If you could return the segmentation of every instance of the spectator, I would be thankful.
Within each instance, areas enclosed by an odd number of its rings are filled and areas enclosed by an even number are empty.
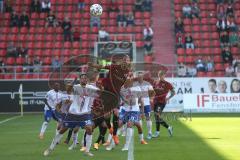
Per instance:
[[[143,11],[143,0],[135,0],[135,5],[134,3],[135,7],[135,11],[137,12],[138,11],[142,12],[140,11]]]
[[[230,77],[234,76],[234,69],[232,65],[231,64],[230,62],[225,69],[225,75],[226,77]]]
[[[4,0],[0,0],[0,12],[3,13],[4,11]]]
[[[152,46],[153,48],[153,43],[150,41],[146,41],[144,45],[145,53],[145,55],[151,55],[153,53]]]
[[[226,9],[226,16],[234,16],[234,10],[231,2],[228,2],[228,5]]]
[[[217,4],[218,5],[223,3],[225,1],[223,0],[215,0]]]
[[[182,20],[181,17],[178,17],[175,21],[175,33],[181,32],[182,34],[184,31],[184,26],[182,25],[184,25]]]
[[[17,48],[15,47],[13,42],[10,42],[8,46],[7,47],[7,57],[17,57]]]
[[[21,14],[20,19],[19,26],[22,27],[26,26],[26,27],[30,28],[30,24],[28,14],[27,16],[26,11],[23,11],[22,16]]]
[[[191,9],[192,9],[190,5],[189,4],[185,4],[184,6],[183,4],[182,10],[184,18],[191,18]]]
[[[199,56],[196,61],[196,63],[195,61],[197,71],[203,72],[207,70],[206,69],[205,62],[201,59],[203,58]]]
[[[195,77],[197,74],[197,69],[195,67],[191,66],[190,66],[188,67],[187,68],[187,76],[190,77]]]
[[[63,22],[62,25],[63,33],[64,37],[64,41],[72,41],[72,34],[71,30],[72,26],[69,18],[67,17],[65,17]]]
[[[119,12],[119,5],[117,1],[118,0],[111,0],[109,4],[108,3],[109,8],[108,6],[108,12]]]
[[[222,51],[222,58],[224,63],[232,63],[233,59],[232,53],[230,51],[229,47],[225,47]]]
[[[235,66],[235,73],[236,77],[240,77],[240,64],[237,64],[236,68]]]
[[[33,72],[40,72],[41,71],[42,61],[41,61],[39,56],[38,56],[34,58],[33,65]]]
[[[129,12],[127,16],[127,26],[134,26],[135,22],[134,21],[134,16],[133,12]]]
[[[214,70],[214,62],[213,57],[212,59],[209,55],[206,62],[206,71],[209,72],[213,72]]]
[[[225,18],[225,9],[224,4],[221,4],[217,5],[217,17],[218,19],[222,19]]]
[[[218,20],[216,25],[217,27],[218,32],[227,31],[228,31],[229,27],[229,23],[226,23],[228,22],[224,19],[226,18],[221,18],[223,19]]]
[[[23,72],[27,73],[32,72],[33,72],[33,67],[32,69],[33,66],[30,59],[28,58],[26,58],[24,63],[23,64]]]
[[[43,0],[41,6],[42,13],[43,12],[45,12],[49,13],[51,9],[51,4],[50,0]]]
[[[47,17],[46,20],[45,28],[46,26],[46,28],[49,27],[57,27],[58,23],[58,22],[55,15],[54,16],[53,12],[50,12]]]
[[[78,0],[78,10],[82,11],[83,9],[84,11],[85,5],[85,0]]]
[[[153,37],[153,32],[152,28],[148,25],[146,25],[143,31],[144,39],[146,41],[151,41]]]
[[[117,21],[118,27],[126,27],[127,23],[127,19],[123,11],[119,11],[121,12],[117,15]]]
[[[17,52],[19,57],[26,57],[28,53],[28,48],[24,48],[22,44],[20,44],[17,48]]]
[[[190,48],[194,49],[194,45],[192,36],[188,33],[187,34],[185,38],[185,44],[187,49]]]
[[[7,71],[6,66],[5,68],[5,64],[2,58],[0,56],[0,73],[6,73]]]
[[[101,21],[99,16],[91,16],[90,21],[90,26],[91,28],[96,27],[100,28],[101,25]]]
[[[230,32],[229,41],[231,46],[237,46],[239,42],[239,38],[236,32]]]
[[[14,12],[13,11],[12,5],[10,0],[6,0],[5,3],[5,12],[12,13],[10,12]]]
[[[78,28],[76,28],[72,30],[73,34],[73,40],[76,41],[80,41],[80,36],[81,38],[80,33]]]
[[[109,39],[109,34],[104,28],[100,28],[98,32],[98,36],[100,41],[108,41]]]
[[[59,71],[61,67],[61,62],[58,56],[57,56],[53,59],[52,60],[52,67],[53,71]]]
[[[227,32],[225,31],[221,33],[220,39],[221,47],[223,48],[227,46],[229,46],[229,36]]]
[[[179,69],[177,71],[178,77],[186,77],[187,75],[187,67],[182,63],[180,63],[180,64],[177,69]]]
[[[229,29],[229,31],[236,32],[238,31],[238,28],[234,21],[234,18],[228,17]]]
[[[143,5],[144,11],[146,11],[151,12],[152,10],[152,0],[145,0],[143,1]]]
[[[179,48],[184,48],[185,40],[184,34],[180,32],[179,31],[176,35],[176,47]]]
[[[194,3],[191,7],[191,18],[199,18],[200,10],[197,3]]]
[[[233,65],[234,69],[236,68],[239,63],[240,65],[240,61],[239,57],[236,57],[232,62],[232,67]]]
[[[18,27],[19,23],[19,18],[15,11],[13,11],[10,18],[10,27]]]
[[[31,3],[31,7],[30,8],[31,12],[40,12],[41,10],[41,2],[40,4],[39,0],[33,0]]]

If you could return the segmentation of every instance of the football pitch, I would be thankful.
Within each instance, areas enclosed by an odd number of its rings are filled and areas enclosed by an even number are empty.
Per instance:
[[[240,114],[192,114],[192,121],[188,118],[170,119],[169,123],[174,126],[174,136],[170,138],[165,128],[161,127],[161,134],[159,138],[153,139],[148,141],[149,145],[141,145],[139,142],[137,133],[135,129],[135,135],[134,154],[135,160],[239,160],[240,142]],[[54,151],[47,157],[43,157],[43,152],[50,144],[55,133],[56,123],[52,120],[46,132],[44,140],[40,140],[38,137],[43,118],[43,114],[36,114],[34,115],[24,115],[23,117],[10,120],[0,124],[0,160],[91,160],[127,160],[127,152],[122,152],[121,149],[123,147],[124,139],[122,136],[120,139],[120,143],[113,151],[106,151],[101,145],[99,151],[91,150],[95,157],[86,157],[79,151],[80,145],[77,150],[69,151],[67,145],[62,143],[58,145]],[[12,117],[10,116],[0,115],[0,122]],[[79,135],[79,141],[81,141],[82,135]],[[146,136],[146,127],[144,127],[145,131],[144,132]],[[95,133],[95,135],[97,134],[98,128]],[[98,137],[94,136],[94,140]],[[153,130],[156,128],[153,125]]]

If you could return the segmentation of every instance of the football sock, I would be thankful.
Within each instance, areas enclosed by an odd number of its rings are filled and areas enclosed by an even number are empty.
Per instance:
[[[152,134],[152,121],[151,120],[147,120],[146,124],[147,123],[148,134]]]
[[[42,125],[40,133],[43,134],[44,134],[48,126],[48,122],[44,121]]]
[[[160,124],[164,126],[166,128],[170,127],[169,126],[161,117],[160,120]]]
[[[60,141],[63,136],[63,134],[58,133],[54,138],[50,146],[50,149],[53,150],[58,142]]]
[[[89,152],[91,147],[92,141],[92,135],[88,135],[87,133],[86,138],[86,152]]]

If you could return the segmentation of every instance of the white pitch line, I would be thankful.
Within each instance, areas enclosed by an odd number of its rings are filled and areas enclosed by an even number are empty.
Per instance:
[[[10,118],[9,118],[2,121],[0,121],[0,125],[9,121],[19,118],[23,117],[21,116],[15,116]]]

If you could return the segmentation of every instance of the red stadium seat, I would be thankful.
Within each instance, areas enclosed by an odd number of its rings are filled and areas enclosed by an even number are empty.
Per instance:
[[[10,73],[8,74],[4,74],[4,79],[13,79],[15,77]]]
[[[77,12],[73,14],[73,18],[76,19],[80,19],[82,16],[80,12]]]
[[[188,25],[185,25],[184,27],[184,31],[187,32],[191,32],[191,30],[192,26]]]
[[[11,57],[10,57],[6,59],[6,64],[9,65],[14,65],[15,63],[15,58]]]
[[[187,18],[183,20],[184,25],[191,25],[191,19]]]
[[[185,63],[185,58],[182,56],[178,56],[177,60],[179,64],[180,63]]]
[[[54,42],[55,38],[53,34],[49,34],[45,36],[45,41],[49,41]]]
[[[187,56],[186,59],[186,63],[193,63],[194,62],[194,58],[191,56]]]
[[[6,50],[4,49],[0,49],[0,57],[5,57],[6,55]]]
[[[58,56],[58,58],[61,54],[61,50],[59,49],[55,49],[54,51],[53,49],[53,54],[54,56]]]
[[[210,29],[208,25],[202,25],[201,31],[202,30],[204,32],[209,32],[210,30],[208,29]]]
[[[73,56],[77,56],[80,55],[80,50],[76,49],[74,49],[72,53]]]
[[[186,53],[188,57],[189,56],[193,55],[194,51],[193,49],[186,49]]]
[[[18,32],[18,27],[14,27],[12,28],[11,29],[11,33],[13,34],[17,34]]]
[[[68,48],[68,49],[72,47],[72,46],[71,42],[64,42],[64,48]]]
[[[184,55],[185,53],[185,49],[182,48],[178,48],[177,50],[177,54],[180,55]]]
[[[73,48],[77,49],[81,47],[80,46],[79,42],[73,42]]]
[[[222,57],[220,56],[214,56],[213,59],[214,57],[214,62],[217,63],[222,63]]]
[[[41,42],[35,42],[34,46],[36,47],[34,48],[39,48],[39,49],[43,47],[43,43]]]
[[[54,45],[54,43],[50,41],[51,42],[46,42],[45,44],[45,48],[52,48]]]
[[[25,34],[23,34],[19,35],[19,39],[18,37],[19,40],[24,42],[27,38]]]
[[[232,54],[236,54],[236,55],[240,53],[240,49],[237,47],[232,47],[231,50]]]
[[[54,48],[60,49],[58,48],[62,48],[62,43],[60,42],[56,42],[54,46],[56,47]]]
[[[20,30],[20,33],[23,34],[27,34],[28,30],[28,28],[24,27],[23,26]]]
[[[52,61],[53,60],[49,57],[45,57],[43,60],[43,64],[46,65],[51,65]]]
[[[207,72],[207,77],[214,77],[215,73],[214,75],[214,72]]]
[[[216,63],[214,67],[215,67],[215,70],[220,71],[220,70],[224,70],[224,67],[222,63]]]
[[[24,62],[24,58],[23,57],[20,57],[16,58],[16,64],[18,65],[22,65]]]
[[[205,77],[206,75],[206,73],[204,72],[197,72],[197,77]]]
[[[31,13],[31,19],[39,19],[39,14],[37,13]]]
[[[200,20],[198,18],[194,18],[192,21],[192,24],[195,25],[199,25],[200,24]]]
[[[7,43],[5,42],[0,42],[0,48],[2,49],[6,49],[7,47]]]
[[[42,50],[38,49],[39,50],[35,50],[34,53],[35,56],[40,56],[41,58],[42,54]]]
[[[195,32],[200,32],[200,26],[196,25],[194,26],[193,26],[192,30]]]

